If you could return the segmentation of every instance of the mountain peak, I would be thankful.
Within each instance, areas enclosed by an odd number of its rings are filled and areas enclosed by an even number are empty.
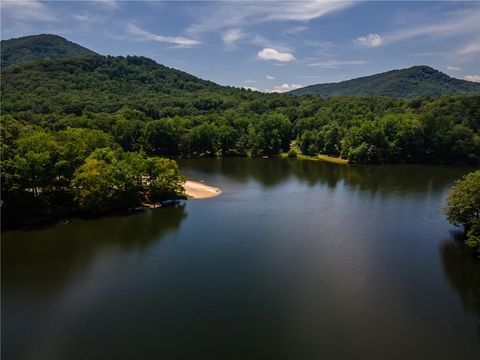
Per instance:
[[[386,72],[344,81],[337,83],[329,83],[312,85],[292,91],[291,93],[298,95],[312,94],[319,95],[323,97],[342,96],[386,96],[396,98],[408,98],[422,96],[463,95],[476,95],[480,94],[480,84],[450,77],[438,70],[426,65],[418,65],[409,68],[393,70]]]
[[[97,55],[94,51],[88,49],[57,35],[51,34],[39,34],[4,40],[0,41],[1,51],[1,65],[6,66],[40,60],[45,60],[63,57],[81,56],[90,55]]]

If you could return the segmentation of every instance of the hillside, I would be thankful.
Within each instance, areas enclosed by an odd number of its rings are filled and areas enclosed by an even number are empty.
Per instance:
[[[96,55],[95,52],[65,39],[65,38],[56,35],[44,34],[28,36],[6,40],[2,40],[0,44],[1,48],[1,65],[6,66],[40,60],[45,60],[66,57],[89,55]]]
[[[440,96],[463,95],[480,95],[480,84],[463,80],[453,78],[439,71],[427,66],[415,66],[407,69],[395,70],[373,75],[335,83],[318,84],[305,87],[291,91],[292,94],[299,95],[312,94],[324,97],[341,96],[386,96],[394,98],[409,98],[423,96],[430,96],[435,97]]]
[[[184,72],[161,65],[151,59],[137,56],[122,57],[92,55],[38,61],[2,67],[1,88],[2,135],[10,139],[3,142],[16,151],[20,144],[15,140],[19,133],[27,134],[39,130],[38,137],[44,137],[43,131],[48,131],[53,136],[65,137],[64,131],[73,128],[101,131],[108,134],[126,151],[139,150],[155,155],[162,154],[186,156],[243,155],[275,155],[288,150],[293,140],[303,154],[314,156],[320,154],[340,157],[355,162],[406,162],[479,163],[480,159],[480,97],[469,96],[405,99],[393,99],[386,97],[336,97],[326,100],[316,96],[301,97],[288,94],[268,94],[219,85]],[[410,71],[428,72],[430,68],[420,67]],[[446,76],[431,69],[433,76]],[[10,157],[12,167],[17,161]],[[36,146],[38,139],[31,139]]]
[[[201,94],[220,93],[224,95],[230,91],[241,92],[241,90],[221,86],[209,81],[203,80],[187,73],[161,65],[148,58],[135,56],[119,57],[93,55],[95,56],[63,58],[7,67],[2,69],[2,110],[6,112],[18,107],[38,112],[51,112],[81,114],[85,110],[96,112],[113,112],[125,106],[138,108],[154,117],[160,116],[159,112],[166,113],[173,107],[185,107],[183,98],[190,97],[192,103],[202,102]],[[198,107],[207,109],[218,106],[223,99],[210,98]],[[186,113],[191,110],[185,109]]]

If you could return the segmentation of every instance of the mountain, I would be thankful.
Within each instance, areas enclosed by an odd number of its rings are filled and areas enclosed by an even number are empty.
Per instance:
[[[80,114],[84,111],[101,112],[112,112],[124,107],[138,108],[153,117],[172,115],[171,108],[182,108],[185,114],[189,113],[191,104],[202,110],[226,106],[223,102],[229,100],[224,97],[233,93],[245,94],[253,92],[219,85],[196,77],[184,72],[158,64],[154,60],[137,56],[120,57],[95,55],[44,60],[2,68],[1,84],[2,88],[2,109],[21,108],[44,113],[54,112]]]
[[[93,51],[88,49],[59,36],[47,34],[34,35],[0,41],[1,53],[1,63],[2,67],[6,66],[34,61],[76,56],[93,55],[97,54]]]
[[[342,96],[385,96],[395,98],[410,98],[420,96],[429,96],[466,95],[480,95],[480,83],[476,83],[453,78],[439,71],[427,66],[415,66],[410,68],[392,71],[335,83],[329,83],[313,85],[297,89],[289,92],[296,95],[303,95],[308,94],[319,95],[323,97]]]

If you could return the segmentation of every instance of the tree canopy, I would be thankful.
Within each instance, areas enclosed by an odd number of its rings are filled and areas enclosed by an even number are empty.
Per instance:
[[[475,248],[480,249],[480,170],[476,171],[468,174],[454,184],[448,196],[448,204],[445,211],[450,222],[456,225],[464,225],[467,235],[466,244]]]

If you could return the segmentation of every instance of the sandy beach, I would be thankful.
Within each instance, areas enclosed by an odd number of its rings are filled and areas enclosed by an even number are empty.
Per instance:
[[[221,190],[215,187],[210,186],[200,182],[195,181],[187,180],[184,185],[186,195],[191,199],[201,199],[213,197],[221,194]]]

